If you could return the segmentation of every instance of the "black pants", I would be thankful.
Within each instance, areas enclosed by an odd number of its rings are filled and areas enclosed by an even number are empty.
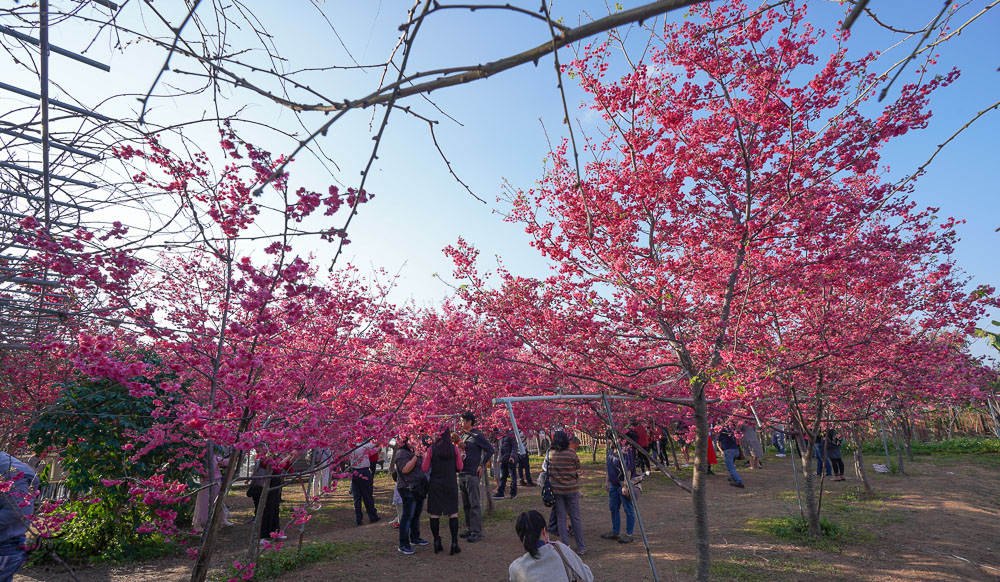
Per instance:
[[[828,460],[831,462],[834,475],[843,475],[845,466],[842,458],[832,458]]]
[[[375,505],[373,494],[373,479],[371,469],[366,467],[360,469],[354,468],[351,483],[353,494],[356,523],[361,524],[363,520],[362,503],[364,503],[365,510],[368,514],[370,521],[376,521],[379,517]]]
[[[641,452],[636,451],[635,458],[636,456],[637,470],[641,472],[650,469],[650,464],[648,458]]]
[[[510,488],[511,496],[516,496],[517,492],[517,483],[515,462],[505,458],[501,465],[501,475],[498,484],[497,495],[504,496],[506,485],[508,478],[510,479]]]
[[[531,476],[530,467],[530,457],[528,454],[518,455],[517,470],[517,474],[519,481],[525,482],[528,484],[532,484],[533,480]]]

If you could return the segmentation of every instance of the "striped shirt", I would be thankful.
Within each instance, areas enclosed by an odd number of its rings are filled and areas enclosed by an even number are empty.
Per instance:
[[[579,489],[578,473],[581,465],[577,455],[571,448],[561,451],[551,450],[548,455],[548,461],[547,465],[549,480],[553,493],[560,495],[569,495],[577,493]]]

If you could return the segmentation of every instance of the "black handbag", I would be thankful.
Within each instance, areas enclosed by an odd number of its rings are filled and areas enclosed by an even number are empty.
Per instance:
[[[555,495],[550,483],[548,472],[547,470],[540,473],[538,479],[540,483],[540,493],[542,502],[545,507],[553,507],[555,504]],[[547,452],[546,457],[546,469],[548,469],[549,456]]]

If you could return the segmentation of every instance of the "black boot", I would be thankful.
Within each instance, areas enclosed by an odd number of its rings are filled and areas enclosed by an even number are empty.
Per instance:
[[[440,518],[430,518],[429,521],[431,531],[433,536],[434,544],[434,552],[437,553],[443,551],[443,547],[442,542],[440,535],[439,528],[440,522]]]
[[[458,554],[461,550],[458,544],[457,538],[458,528],[458,521],[457,517],[449,517],[449,527],[452,543],[451,541],[450,555]]]

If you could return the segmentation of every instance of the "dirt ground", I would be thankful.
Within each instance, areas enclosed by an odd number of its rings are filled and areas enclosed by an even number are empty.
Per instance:
[[[856,480],[823,483],[824,517],[841,526],[847,539],[810,548],[772,536],[763,525],[769,519],[799,515],[791,459],[768,456],[762,470],[741,469],[746,489],[728,487],[724,467],[716,466],[718,475],[710,477],[709,499],[714,580],[788,580],[943,581],[1000,580],[1000,457],[921,457],[906,466],[907,475],[873,475],[879,499],[860,503],[850,496],[857,491]],[[396,513],[390,505],[392,482],[384,474],[375,482],[382,522],[355,527],[352,504],[345,490],[328,500],[306,528],[305,541],[357,542],[364,549],[286,574],[283,579],[302,582],[404,579],[466,582],[507,580],[508,563],[524,553],[512,527],[517,514],[532,508],[543,511],[537,488],[522,488],[517,499],[497,501],[495,514],[486,518],[483,543],[462,543],[461,555],[434,554],[430,546],[416,548],[416,555],[405,556],[396,552],[397,531],[387,524]],[[693,514],[689,496],[659,473],[647,478],[639,507],[660,581],[689,580],[693,577]],[[611,527],[606,494],[603,490],[603,463],[589,465],[590,454],[581,454],[585,469],[581,506],[588,552],[584,558],[599,580],[653,580],[649,561],[637,526],[635,543],[624,545],[598,538]],[[99,566],[77,570],[81,582],[179,582],[189,577],[191,561],[180,557],[123,566]],[[229,499],[237,525],[224,530],[214,564],[218,568],[241,557],[248,543],[250,501],[237,492]],[[63,582],[71,579],[57,567],[24,569],[14,582]],[[421,535],[431,537],[425,516]],[[294,502],[286,502],[282,510],[286,516]],[[292,489],[285,500],[302,497]],[[447,550],[447,524],[441,524]],[[294,550],[294,543],[286,543],[286,550]],[[296,532],[286,532],[293,541]]]

